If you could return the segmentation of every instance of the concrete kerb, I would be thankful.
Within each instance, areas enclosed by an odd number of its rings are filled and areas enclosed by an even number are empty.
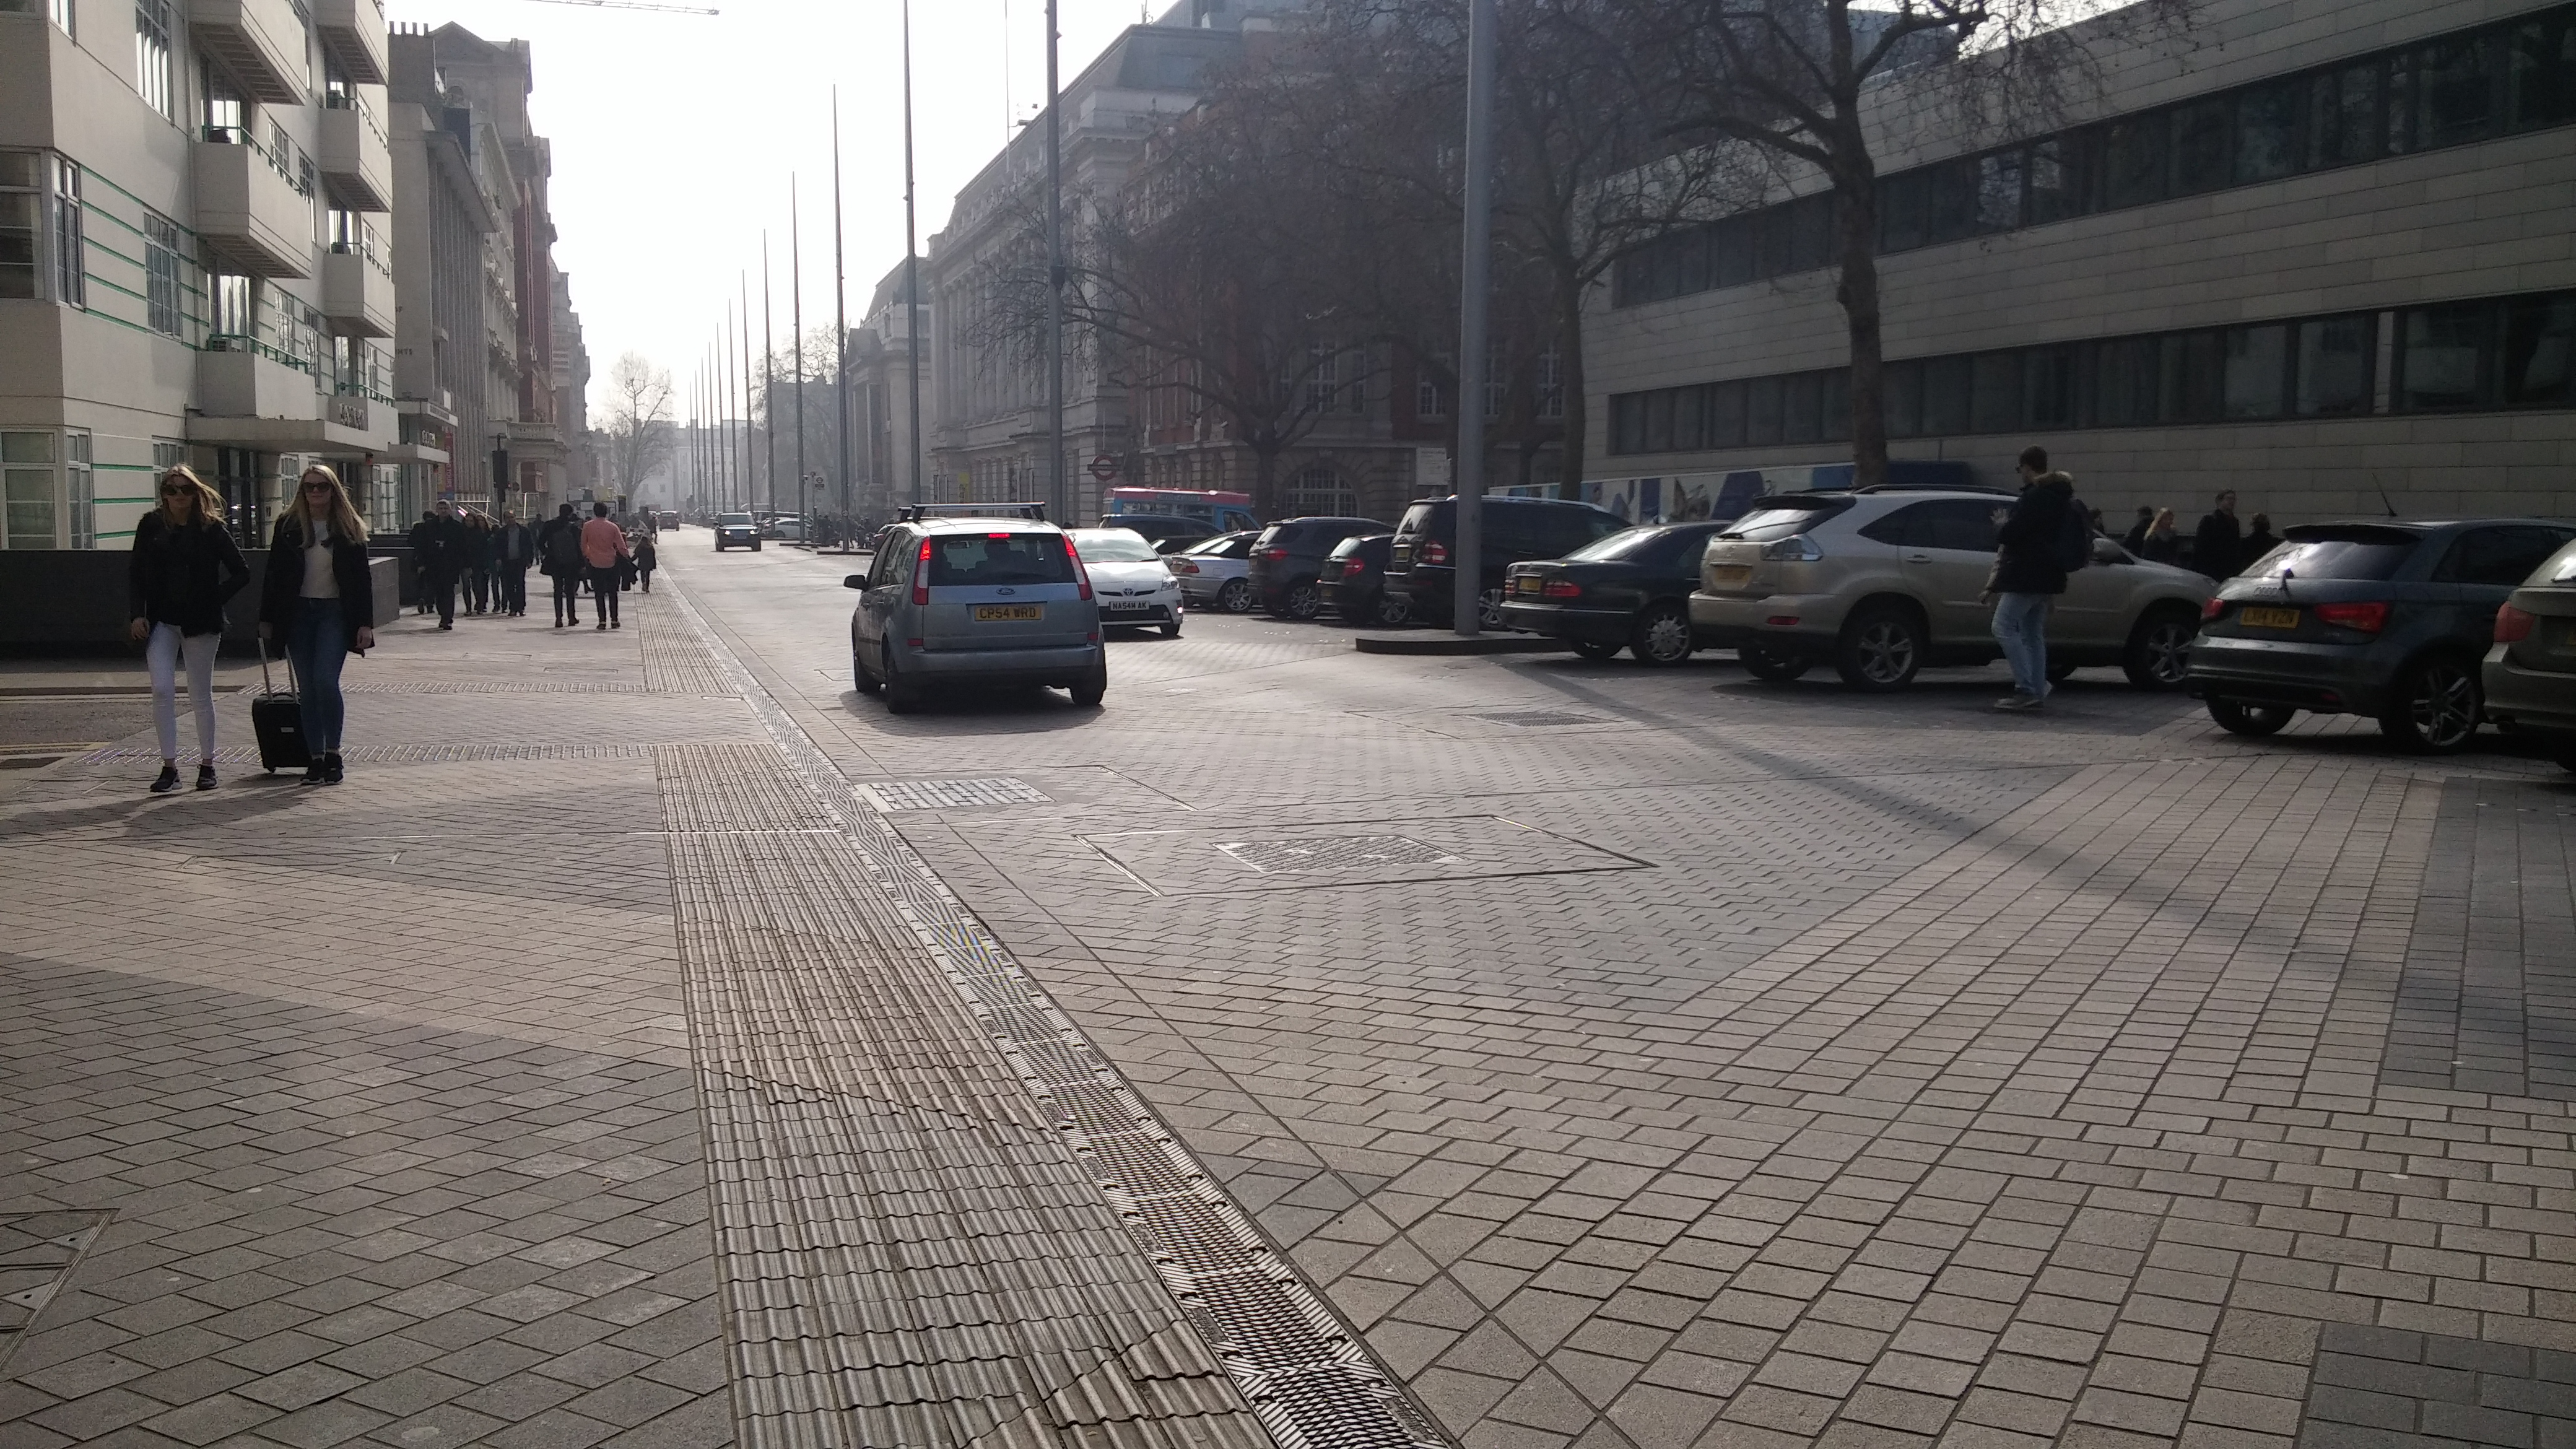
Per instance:
[[[1367,634],[1356,637],[1353,644],[1359,653],[1411,656],[1463,656],[1555,653],[1571,651],[1572,645],[1563,640],[1523,634],[1492,634],[1462,636],[1441,632],[1398,634]]]

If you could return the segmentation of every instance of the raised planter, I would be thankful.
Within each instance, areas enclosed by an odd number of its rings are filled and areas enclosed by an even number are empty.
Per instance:
[[[110,657],[139,653],[126,634],[130,623],[128,588],[130,554],[121,550],[29,550],[0,553],[0,657]],[[244,551],[253,579],[229,604],[223,653],[247,656],[257,653],[257,602],[268,559],[267,550]],[[371,558],[374,619],[380,626],[398,617],[401,567],[394,558]]]

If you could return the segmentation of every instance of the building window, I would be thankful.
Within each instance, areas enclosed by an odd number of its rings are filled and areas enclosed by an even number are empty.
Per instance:
[[[39,265],[42,198],[40,187],[41,153],[27,151],[0,151],[0,298],[33,299],[42,296]]]
[[[0,432],[0,532],[6,535],[0,542],[10,549],[50,549],[56,547],[55,518],[56,511],[55,472],[57,435],[45,431]]]
[[[1287,500],[1289,515],[1293,517],[1351,517],[1357,515],[1357,502],[1355,492],[1345,484],[1337,470],[1329,465],[1317,464],[1301,470],[1290,479]]]
[[[75,18],[75,0],[0,0],[0,14],[44,14],[67,34],[76,35]]]
[[[94,486],[91,463],[92,435],[84,431],[73,431],[66,434],[66,496],[71,548],[83,550],[94,549],[97,541]]]
[[[215,337],[249,340],[255,337],[254,289],[251,278],[243,275],[217,274],[212,279],[211,293],[213,308],[209,328]]]
[[[182,299],[181,269],[184,243],[177,225],[155,214],[146,213],[144,225],[148,322],[152,330],[173,337],[184,337],[185,310]]]
[[[2292,412],[2301,417],[2356,416],[2371,412],[2376,334],[2375,317],[2364,315],[2306,321],[2299,324]]]
[[[85,228],[81,202],[81,172],[77,164],[59,156],[51,158],[54,263],[56,276],[56,300],[75,307],[86,306],[85,265]]]
[[[1448,388],[1438,375],[1438,371],[1454,371],[1454,357],[1444,354],[1434,361],[1426,361],[1420,365],[1417,378],[1415,411],[1417,419],[1426,421],[1444,419],[1448,416]]]
[[[1566,405],[1562,354],[1552,349],[1539,354],[1535,366],[1538,417],[1546,422],[1564,419]]]
[[[171,17],[169,0],[136,0],[135,13],[136,51],[136,86],[141,97],[156,113],[166,117],[172,114],[172,70]]]
[[[2403,411],[2432,411],[2478,407],[2486,397],[2491,307],[2479,301],[2410,309],[2403,314],[2399,332],[2397,405]]]

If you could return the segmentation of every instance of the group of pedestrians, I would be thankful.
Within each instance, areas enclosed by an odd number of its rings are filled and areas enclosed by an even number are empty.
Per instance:
[[[156,509],[139,523],[129,564],[130,636],[146,647],[162,766],[151,792],[164,795],[179,790],[177,698],[182,672],[193,710],[197,751],[196,790],[217,786],[213,670],[231,598],[251,581],[248,566],[229,529],[223,498],[184,464],[161,475]],[[261,648],[282,645],[296,687],[302,735],[311,757],[306,784],[339,784],[345,775],[341,750],[345,711],[340,679],[347,655],[373,649],[373,588],[367,553],[368,530],[334,470],[316,464],[300,476],[297,495],[274,526],[257,616]]]
[[[573,503],[560,504],[557,516],[543,524],[536,533],[536,547],[543,569],[554,584],[554,628],[577,627],[580,621],[580,594],[586,586],[595,601],[597,631],[622,628],[619,599],[630,582],[649,594],[657,559],[654,531],[648,527],[631,536],[613,520],[608,503],[596,502],[587,521],[578,517]]]
[[[2231,490],[2217,493],[2212,510],[2200,520],[2186,554],[2173,509],[2141,505],[2123,543],[2130,553],[2149,561],[2188,567],[2217,581],[2230,578],[2279,544],[2267,514],[2254,514],[2249,531],[2237,519],[2237,495]]]
[[[416,613],[438,612],[441,629],[452,629],[461,602],[467,616],[491,614],[522,617],[526,611],[526,574],[535,559],[535,538],[513,511],[504,510],[498,517],[443,501],[425,512],[408,536],[416,582]]]

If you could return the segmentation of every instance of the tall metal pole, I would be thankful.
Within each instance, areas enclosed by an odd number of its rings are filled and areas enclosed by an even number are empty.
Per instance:
[[[763,301],[764,305],[762,374],[763,378],[762,408],[765,424],[766,463],[770,504],[773,511],[779,511],[776,484],[777,451],[775,433],[774,311],[771,288],[769,240],[763,231]]]
[[[796,479],[801,516],[807,516],[806,538],[812,538],[810,510],[805,507],[808,480],[805,445],[805,383],[802,358],[801,292],[801,218],[795,177],[791,176],[791,349],[793,356]]]
[[[850,404],[847,389],[846,355],[849,335],[846,323],[846,293],[842,239],[842,179],[836,86],[834,87],[832,104],[834,177],[835,353],[836,446],[838,469],[840,511],[845,527],[853,515],[850,421]]]
[[[1455,512],[1453,625],[1457,634],[1474,637],[1481,629],[1481,501],[1485,486],[1485,404],[1489,370],[1488,315],[1491,251],[1493,149],[1492,120],[1496,82],[1497,13],[1495,0],[1471,0],[1466,126],[1459,388],[1458,460]]]
[[[1048,119],[1046,141],[1048,214],[1047,219],[1050,278],[1048,327],[1049,455],[1047,472],[1049,505],[1055,518],[1066,527],[1075,523],[1066,466],[1063,292],[1067,278],[1063,245],[1062,202],[1058,0],[1046,0]]]
[[[754,440],[752,402],[751,339],[748,326],[748,269],[738,274],[743,315],[745,323],[741,340],[741,379],[742,431],[746,481],[745,496],[747,508],[753,495],[751,470]],[[770,480],[771,512],[775,513],[774,477]]]
[[[739,485],[739,462],[732,421],[733,377],[733,303],[727,298],[725,325],[718,338],[720,390],[718,405],[718,424],[722,431],[725,487],[729,508],[743,506]]]
[[[924,469],[925,451],[921,417],[921,304],[914,134],[914,114],[910,0],[903,1],[905,187],[907,230],[906,290],[907,296],[906,349],[909,375],[910,461],[910,499],[915,506],[926,502]]]

